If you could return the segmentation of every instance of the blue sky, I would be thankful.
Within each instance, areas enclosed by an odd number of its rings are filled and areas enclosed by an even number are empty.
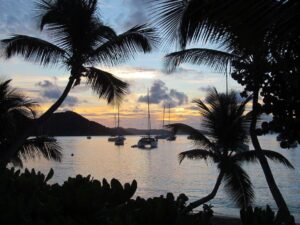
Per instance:
[[[130,84],[130,93],[125,99],[124,103],[121,107],[121,125],[125,127],[136,127],[141,128],[146,127],[145,112],[146,105],[142,100],[149,88],[153,99],[151,106],[153,127],[159,128],[161,123],[161,113],[163,105],[171,103],[172,107],[172,122],[182,122],[194,125],[199,122],[199,116],[190,103],[193,98],[204,98],[207,87],[214,86],[220,91],[225,91],[225,75],[215,73],[208,68],[184,64],[176,73],[166,75],[163,71],[163,56],[176,49],[157,48],[153,53],[146,55],[137,55],[135,59],[113,68],[103,68],[113,73]],[[39,103],[41,113],[51,105],[62,90],[68,79],[68,72],[64,68],[44,67],[27,62],[20,58],[16,57],[7,61],[0,59],[0,79],[13,78],[13,84]],[[119,33],[123,32],[132,27],[149,21],[149,9],[148,0],[101,0],[99,4],[99,13],[105,24],[111,26]],[[24,34],[49,39],[38,31],[34,16],[34,0],[0,0],[0,39],[6,38],[13,34]],[[82,85],[72,90],[65,104],[61,107],[59,111],[71,110],[75,111],[90,119],[112,127],[115,110],[113,106],[107,106],[106,102],[97,98],[83,83]],[[230,89],[241,89],[234,81],[230,80]],[[203,47],[199,42],[196,46]]]

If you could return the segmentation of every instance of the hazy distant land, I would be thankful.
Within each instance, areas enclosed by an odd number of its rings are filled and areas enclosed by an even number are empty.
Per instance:
[[[103,136],[119,134],[122,135],[143,135],[147,134],[147,130],[144,130],[132,128],[119,128],[117,133],[117,128],[110,128],[93,121],[91,121],[82,116],[81,115],[71,111],[66,112],[58,113],[53,114],[53,115],[43,126],[38,128],[37,134],[40,135],[61,136]],[[167,133],[168,131],[161,129],[151,129],[151,134],[155,135]]]

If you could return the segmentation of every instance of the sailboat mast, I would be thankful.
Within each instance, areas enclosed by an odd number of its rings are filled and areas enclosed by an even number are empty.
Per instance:
[[[118,118],[117,122],[117,126],[119,129],[120,125],[120,121],[119,110],[119,104],[118,107],[118,115],[117,113],[118,117],[117,120]]]
[[[170,117],[170,111],[171,105],[169,103],[169,125],[171,120]]]
[[[163,113],[163,121],[162,126],[164,129],[165,123],[165,106],[164,104]]]
[[[149,90],[148,88],[148,93],[147,97],[148,103],[148,134],[150,137],[151,133],[151,123],[150,108],[150,101],[149,94]]]
[[[117,136],[121,135],[120,134],[120,128],[119,130],[120,126],[120,122],[119,111],[119,104],[117,107],[117,120],[115,121],[116,125]]]

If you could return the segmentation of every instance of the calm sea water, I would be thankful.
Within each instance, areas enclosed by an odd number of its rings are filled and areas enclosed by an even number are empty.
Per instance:
[[[113,178],[118,178],[122,183],[129,182],[136,178],[138,184],[138,189],[136,195],[143,197],[150,197],[159,196],[171,192],[177,195],[184,193],[192,200],[198,199],[210,193],[215,183],[217,175],[216,167],[212,164],[198,161],[185,160],[180,166],[177,157],[180,152],[195,148],[185,136],[179,136],[176,142],[159,141],[159,145],[158,149],[149,151],[130,148],[132,145],[136,144],[139,138],[138,136],[131,136],[127,138],[124,147],[117,147],[107,141],[107,137],[93,137],[90,141],[83,137],[62,137],[58,138],[63,148],[64,157],[62,163],[51,162],[43,160],[38,160],[28,161],[24,167],[31,168],[47,173],[51,167],[55,170],[55,174],[51,182],[63,183],[67,178],[78,174],[87,175],[91,174],[96,179],[100,179],[105,178],[109,180]],[[288,169],[283,166],[270,163],[277,182],[292,212],[296,216],[296,221],[300,222],[300,149],[286,150],[281,150],[278,145],[274,136],[261,137],[262,146],[266,149],[274,150],[278,151],[287,157],[297,169],[293,170]],[[244,167],[249,173],[255,187],[256,199],[256,205],[263,206],[268,204],[275,208],[275,204],[268,189],[263,173],[259,164],[244,165]],[[238,216],[240,212],[231,201],[222,186],[215,199],[211,202],[214,206],[215,212],[219,214]],[[73,158],[70,154],[74,154]]]

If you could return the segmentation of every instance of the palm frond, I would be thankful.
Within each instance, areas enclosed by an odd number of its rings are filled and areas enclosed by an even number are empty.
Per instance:
[[[177,40],[181,34],[179,31],[181,26],[182,20],[188,1],[186,0],[162,0],[158,1],[156,0],[152,0],[151,4],[152,22],[155,26],[155,27],[159,27],[163,37],[167,45],[168,44],[169,45]]]
[[[10,80],[6,80],[8,81],[0,82],[0,122],[1,126],[0,133],[0,148],[8,146],[15,141],[16,137],[25,129],[30,126],[32,122],[35,117],[35,110],[36,104],[30,100],[25,97],[15,89],[10,86]],[[47,137],[28,138],[14,156],[10,158],[10,161],[13,165],[23,167],[22,159],[39,157],[42,156],[47,159],[51,160],[60,161],[62,156],[60,147],[55,139]]]
[[[120,80],[113,75],[109,73],[99,69],[97,69],[93,67],[89,67],[86,72],[87,84],[92,86],[93,91],[100,97],[98,98],[102,98],[102,97],[106,99],[108,103],[110,103],[114,101],[119,102],[127,92],[128,90],[128,85],[127,83]]]
[[[203,115],[211,113],[211,109],[205,104],[205,102],[200,99],[195,99],[191,102],[194,103],[195,103],[197,107],[198,108],[201,115]]]
[[[27,139],[26,141],[21,148],[18,153],[18,157],[21,157],[25,159],[39,157],[43,157],[48,160],[52,160],[60,162],[62,158],[62,150],[60,146],[56,140],[50,137],[46,137],[42,136],[41,137],[31,138]]]
[[[193,40],[197,40],[203,36],[202,40],[207,40],[209,36],[215,39],[220,36],[224,39],[227,34],[226,28],[222,23],[218,22],[217,18],[220,18],[220,15],[212,17],[212,11],[215,12],[217,8],[224,5],[230,2],[223,3],[219,1],[215,1],[187,0],[161,0],[159,3],[153,4],[156,12],[154,18],[154,23],[161,28],[164,37],[169,41],[178,41],[183,49],[185,48],[188,42]],[[211,18],[215,18],[214,20]]]
[[[180,163],[186,158],[194,160],[199,160],[204,159],[205,161],[209,159],[214,160],[215,160],[216,156],[213,152],[201,149],[193,149],[195,150],[191,150],[183,152],[178,155],[178,158]]]
[[[254,193],[253,186],[251,182],[250,178],[247,173],[243,170],[241,166],[235,163],[231,163],[227,162],[229,163],[223,164],[220,169],[225,172],[224,180],[225,184],[225,188],[232,199],[237,205],[238,206],[242,208],[246,207],[250,205],[254,199],[255,194]]]
[[[96,48],[101,45],[110,40],[111,40],[117,36],[117,35],[113,29],[111,27],[103,25],[104,24],[98,24],[98,25],[95,29],[95,35],[94,37],[95,41],[95,45],[94,47]]]
[[[35,62],[44,65],[52,64],[56,64],[66,57],[66,52],[62,49],[57,46],[46,41],[41,39],[23,35],[16,35],[8,39],[5,39],[1,41],[4,48],[6,58],[10,58],[15,55],[19,55],[23,57],[27,60]]]
[[[294,169],[293,165],[290,162],[290,161],[281,154],[277,152],[269,150],[262,150],[261,152],[269,159],[277,163],[279,163],[287,167],[287,168]],[[233,160],[239,161],[242,162],[258,162],[258,153],[255,151],[253,150],[245,152],[236,154],[237,155],[233,156]]]
[[[0,139],[6,139],[15,135],[15,132],[20,131],[28,122],[36,117],[35,109],[39,106],[34,102],[27,98],[21,93],[15,89],[10,86],[11,79],[5,81],[0,81],[0,122],[1,126],[0,135]]]
[[[151,28],[146,25],[141,25],[132,28],[126,32],[117,36],[113,37],[108,41],[103,44],[94,50],[94,52],[90,55],[91,60],[95,60],[99,63],[106,65],[114,65],[125,61],[134,57],[138,52],[146,53],[150,52],[158,43],[158,39],[153,28]]]
[[[237,110],[237,115],[241,115],[242,116],[247,120],[251,120],[252,116],[252,112],[247,111],[246,113],[246,111],[247,103],[248,105],[251,100],[252,102],[252,95],[248,96],[247,98],[243,98],[241,102],[238,102],[239,106],[238,105],[236,112]],[[235,92],[234,94],[236,95],[237,93]]]
[[[66,0],[62,1],[56,0],[40,0],[36,2],[36,11],[39,12],[40,22],[40,29],[43,30],[46,25],[51,29],[59,29],[64,26],[66,27],[70,26],[71,20],[75,20],[77,15],[79,21],[80,19],[83,23],[85,21],[89,21],[93,18],[98,17],[95,15],[97,7],[97,0]],[[82,23],[78,23],[79,26]]]
[[[5,98],[0,99],[0,111],[2,114],[7,113],[15,113],[19,115],[23,115],[25,117],[33,119],[37,116],[35,110],[38,106],[38,104],[36,103],[19,93],[14,90],[10,90],[12,91],[6,95]]]
[[[180,64],[185,63],[189,63],[199,65],[203,65],[208,66],[212,68],[217,71],[225,71],[227,67],[231,60],[232,60],[237,57],[235,55],[230,53],[212,49],[199,48],[195,48],[193,49],[189,49],[176,52],[169,54],[165,57],[165,66],[168,72],[173,72]]]
[[[156,12],[155,21],[157,21],[157,25],[163,30],[163,34],[168,37],[172,37],[176,36],[175,40],[180,44],[182,48],[185,48],[188,43],[201,41],[215,43],[223,43],[223,46],[231,46],[235,44],[235,36],[242,36],[250,42],[255,43],[254,41],[259,39],[263,33],[271,27],[275,17],[279,14],[278,7],[283,1],[261,0],[246,2],[242,0],[229,0],[225,1],[213,0],[209,1],[197,0],[161,0],[155,8]]]
[[[232,91],[227,94],[219,93],[215,88],[211,88],[208,92],[208,94],[205,100],[197,99],[193,101],[197,106],[202,117],[202,125],[206,131],[208,131],[210,136],[216,143],[216,145],[221,146],[225,149],[233,151],[245,150],[245,146],[248,141],[250,120],[247,116],[244,115],[245,110],[245,106],[250,99],[246,99],[246,102],[240,102],[237,98],[237,93]]]
[[[165,126],[165,127],[170,129],[175,133],[181,132],[189,134],[191,138],[195,143],[196,144],[204,147],[210,149],[214,149],[215,146],[214,145],[202,132],[192,127],[185,124],[177,123],[175,124],[170,124]]]
[[[46,30],[54,39],[54,43],[66,50],[73,53],[72,56],[78,59],[78,54],[80,53],[85,55],[92,51],[92,47],[99,41],[99,25],[103,25],[102,24],[96,10],[97,6],[97,0],[62,0],[64,1],[56,0],[55,1],[49,0],[39,0],[37,3],[37,9],[39,20],[41,30]]]

